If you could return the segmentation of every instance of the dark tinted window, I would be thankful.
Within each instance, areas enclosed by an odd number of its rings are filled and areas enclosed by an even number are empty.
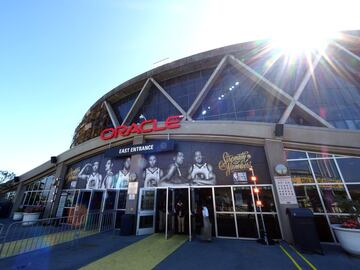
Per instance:
[[[234,120],[245,121],[268,122],[278,122],[285,109],[285,105],[270,95],[263,89],[253,81],[231,66],[227,66],[222,72],[212,87],[193,117],[194,119],[201,120]]]
[[[152,85],[150,89],[147,97],[145,101],[136,115],[133,119],[128,121],[131,122],[138,123],[143,121],[145,119],[149,120],[150,119],[156,119],[159,121],[165,121],[168,116],[179,115],[181,114],[171,103],[161,92],[155,85]]]
[[[353,129],[360,129],[360,101],[359,86],[351,76],[351,74],[342,69],[343,62],[336,56],[329,56],[328,62],[324,58],[319,64],[314,73],[314,78],[310,80],[300,98],[300,101],[307,106],[313,111],[338,128]]]
[[[186,111],[188,110],[203,87],[211,75],[213,69],[206,69],[174,78],[161,82],[161,85],[172,98]]]
[[[272,50],[266,50],[266,49],[262,52],[260,52],[256,55],[248,57],[245,61],[250,67],[280,88],[292,96],[300,84],[308,68],[308,60],[304,57],[299,57],[295,59],[291,59],[280,51]]]
[[[136,98],[139,94],[139,92],[137,92],[135,93],[130,95],[122,99],[113,105],[113,108],[117,116],[120,123],[121,124],[125,118],[132,106]]]
[[[293,183],[310,183],[314,182],[313,176],[312,176],[309,164],[310,163],[306,160],[302,161],[288,161],[288,166],[291,176]]]
[[[345,182],[360,182],[360,158],[343,158],[341,159],[337,159],[337,162],[339,166]]]
[[[311,160],[312,167],[317,181],[318,183],[335,182],[342,182],[342,181],[339,174],[335,164],[333,160],[331,159],[326,159],[322,160]]]

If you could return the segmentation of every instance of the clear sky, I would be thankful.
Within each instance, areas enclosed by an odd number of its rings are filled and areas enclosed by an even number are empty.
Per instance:
[[[0,0],[0,170],[10,170],[19,175],[47,161],[51,156],[60,154],[69,148],[75,128],[91,105],[104,94],[123,82],[154,67],[153,64],[159,60],[169,57],[171,61],[199,52],[230,44],[261,38],[277,36],[290,37],[292,31],[317,32],[360,29],[359,0],[324,1],[320,0],[289,0],[279,1],[267,0],[233,1],[187,0],[177,1],[167,0],[161,1],[139,0],[64,0],[60,1],[22,0]]]

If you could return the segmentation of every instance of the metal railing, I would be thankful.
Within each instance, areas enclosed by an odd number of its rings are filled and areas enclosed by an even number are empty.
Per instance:
[[[98,212],[91,212],[86,215],[77,215],[58,218],[51,218],[41,219],[34,221],[21,221],[12,223],[8,226],[2,239],[0,239],[0,259],[56,245],[68,242],[72,244],[77,240],[83,237],[89,236],[97,233],[112,230],[115,226],[115,211],[111,210],[110,211]],[[3,225],[0,229],[0,233],[4,227]]]

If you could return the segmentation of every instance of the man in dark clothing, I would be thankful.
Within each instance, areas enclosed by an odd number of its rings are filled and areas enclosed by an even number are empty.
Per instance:
[[[184,233],[184,222],[186,214],[185,211],[186,211],[185,206],[182,202],[183,201],[179,200],[175,208],[177,217],[178,225],[178,232],[180,233]]]

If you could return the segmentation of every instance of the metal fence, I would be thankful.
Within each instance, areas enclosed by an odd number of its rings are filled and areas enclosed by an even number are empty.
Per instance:
[[[115,221],[115,211],[106,211],[104,212],[95,212],[80,216],[76,215],[58,218],[51,218],[41,219],[34,221],[21,221],[10,224],[5,231],[2,239],[0,239],[0,258],[3,258],[48,247],[67,242],[74,244],[75,241],[83,237],[89,236],[97,233],[114,229]],[[4,226],[0,227],[0,233]]]

